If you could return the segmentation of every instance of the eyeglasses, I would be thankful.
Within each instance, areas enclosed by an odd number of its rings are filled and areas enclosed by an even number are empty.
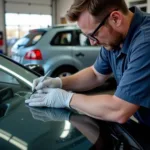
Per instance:
[[[86,34],[83,33],[86,37],[96,42],[99,40],[95,37],[94,36],[99,29],[104,25],[106,21],[109,17],[110,15],[113,11],[117,11],[119,9],[116,9],[114,10],[106,16],[103,20],[92,33]]]

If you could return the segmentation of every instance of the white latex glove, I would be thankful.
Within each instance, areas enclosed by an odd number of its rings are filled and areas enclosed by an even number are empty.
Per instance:
[[[38,92],[34,94],[29,98],[31,99],[24,100],[26,101],[24,102],[29,104],[29,106],[42,107],[42,106],[49,107],[59,108],[63,108],[67,107],[70,108],[69,105],[72,97],[74,93],[65,91],[65,90],[60,89],[56,88],[44,88],[44,89],[37,91]]]
[[[70,118],[71,113],[70,111],[66,109],[62,109],[48,108],[37,108],[29,107],[31,113],[33,118],[37,120],[44,121],[42,122],[53,121],[65,121],[65,120],[69,121],[69,116]]]
[[[43,79],[44,76],[41,77],[33,80],[32,91],[34,91],[34,89],[38,90],[44,88],[62,88],[62,82],[60,78],[59,77],[55,78],[47,77],[43,82],[39,82]]]

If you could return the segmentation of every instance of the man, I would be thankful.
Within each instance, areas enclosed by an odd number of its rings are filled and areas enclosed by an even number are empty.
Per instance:
[[[91,45],[99,45],[103,46],[93,66],[85,69],[71,76],[62,78],[49,78],[42,83],[38,84],[40,79],[33,80],[33,88],[39,89],[38,93],[33,95],[30,99],[25,101],[31,106],[43,106],[60,108],[65,107],[72,108],[82,112],[94,118],[122,123],[125,123],[131,116],[135,114],[140,123],[150,125],[149,121],[150,95],[149,88],[150,90],[150,58],[149,60],[150,52],[150,16],[135,7],[128,9],[124,0],[75,0],[69,11],[67,13],[68,20],[73,22],[77,21],[78,26],[79,26],[84,34],[89,38]],[[89,96],[82,94],[77,94],[65,91],[66,90],[77,92],[85,91],[101,85],[108,79],[111,73],[113,73],[118,85],[114,95],[95,95]]]

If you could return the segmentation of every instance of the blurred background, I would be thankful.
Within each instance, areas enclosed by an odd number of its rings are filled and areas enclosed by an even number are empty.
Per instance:
[[[22,0],[0,0],[0,31],[2,35],[1,35],[3,39],[3,43],[0,46],[0,52],[1,52],[9,56],[11,55],[10,50],[12,46],[15,42],[26,34],[31,29],[47,27],[58,24],[68,24],[68,23],[65,18],[65,14],[67,10],[70,6],[74,0],[25,0],[27,1]],[[141,9],[146,12],[150,12],[150,0],[126,0],[127,3],[129,7],[135,5],[139,7]]]

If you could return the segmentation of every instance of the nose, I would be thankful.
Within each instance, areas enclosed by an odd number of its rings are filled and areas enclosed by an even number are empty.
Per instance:
[[[95,41],[91,39],[88,40],[90,40],[90,44],[93,46],[94,46],[98,45],[98,41]]]

